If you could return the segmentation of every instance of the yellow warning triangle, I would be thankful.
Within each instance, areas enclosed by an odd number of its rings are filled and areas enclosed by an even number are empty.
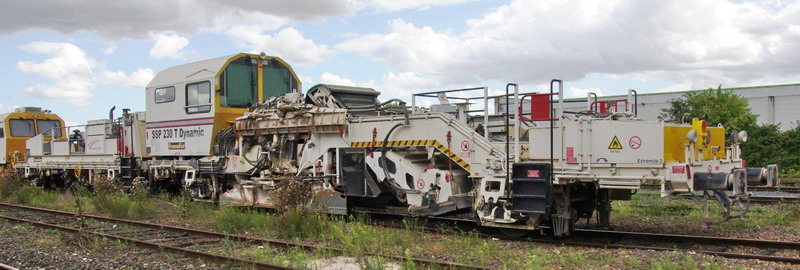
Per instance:
[[[623,149],[623,148],[619,140],[618,139],[615,135],[611,142],[609,146],[608,145],[608,149],[614,149],[619,150]]]

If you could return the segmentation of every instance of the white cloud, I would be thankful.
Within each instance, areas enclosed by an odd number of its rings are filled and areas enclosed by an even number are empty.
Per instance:
[[[336,75],[332,74],[328,72],[325,72],[321,74],[319,83],[326,84],[330,84],[348,86],[356,86],[356,83],[349,79]]]
[[[140,69],[135,71],[128,75],[121,71],[113,72],[108,71],[104,71],[100,72],[98,76],[96,76],[97,81],[107,85],[115,85],[135,87],[145,87],[153,78],[155,74],[152,69],[148,68]]]
[[[412,72],[402,72],[398,73],[390,72],[384,77],[381,87],[381,91],[389,97],[396,98],[406,99],[410,97],[412,93],[421,91],[422,90],[429,90],[443,86],[437,81],[429,78],[421,77],[419,75]]]
[[[188,38],[182,37],[176,34],[167,34],[160,33],[151,35],[155,43],[149,51],[150,56],[156,59],[170,58],[175,59],[184,58],[187,52],[183,50],[190,42]]]
[[[397,11],[409,9],[428,9],[435,6],[445,6],[475,1],[477,0],[441,0],[437,1],[421,0],[404,0],[400,1],[396,0],[369,0],[367,1],[356,2],[363,8],[370,7],[374,9],[386,11]]]
[[[570,88],[566,94],[567,98],[583,98],[587,97],[587,94],[591,92],[592,93],[596,94],[598,96],[604,96],[604,95],[601,89],[597,88],[582,88],[570,87]]]
[[[389,72],[378,82],[372,80],[364,82],[355,81],[345,77],[327,72],[323,72],[320,76],[319,83],[339,85],[363,87],[372,88],[382,93],[380,99],[385,100],[395,98],[408,99],[414,92],[418,92],[422,90],[429,90],[443,86],[439,82],[425,77],[420,77],[416,74],[412,72],[405,72],[399,73]],[[312,81],[311,78],[307,78],[308,83]]]
[[[241,26],[242,25],[233,27],[225,33],[232,39],[237,42],[240,47],[250,50],[255,53],[264,52],[269,55],[278,56],[294,64],[310,64],[322,62],[325,58],[334,54],[333,50],[329,49],[327,45],[319,45],[309,39],[304,38],[299,31],[291,27],[283,29],[272,35],[262,33],[261,27]]]
[[[700,1],[685,0],[671,1],[643,1],[627,0],[593,1],[562,0],[549,2],[516,0],[491,11],[478,19],[466,21],[467,29],[461,33],[453,33],[449,30],[440,31],[399,20],[390,21],[388,33],[361,35],[338,44],[336,48],[344,51],[361,53],[383,62],[400,72],[414,72],[450,84],[491,80],[527,83],[540,83],[553,79],[578,80],[589,74],[607,74],[665,80],[677,83],[691,82],[699,86],[743,83],[767,76],[791,76],[799,72],[800,48],[800,3],[794,2],[779,10],[748,3],[734,3],[722,0]]]
[[[656,92],[670,92],[681,91],[692,90],[692,84],[690,83],[680,83],[678,84],[674,84],[667,87],[661,88],[656,90]]]
[[[126,38],[147,39],[152,32],[172,31],[191,34],[203,29],[214,27],[213,23],[225,17],[234,18],[239,17],[243,13],[255,13],[305,21],[320,21],[326,18],[352,14],[353,6],[349,0],[285,0],[265,2],[241,0],[164,0],[118,1],[97,0],[53,1],[32,0],[30,1],[5,1],[0,12],[0,35],[29,30],[51,30],[69,34],[84,30],[97,34],[103,37],[116,40]]]
[[[69,34],[81,31],[86,31],[97,34],[107,39],[118,40],[126,38],[145,39],[153,32],[173,31],[177,33],[192,34],[205,29],[220,28],[217,24],[228,25],[247,25],[264,24],[263,19],[293,20],[319,22],[332,17],[348,16],[360,12],[389,12],[407,9],[423,9],[435,6],[445,6],[475,0],[446,0],[436,1],[414,0],[290,0],[261,1],[241,0],[150,0],[128,1],[89,0],[59,1],[28,0],[24,1],[4,1],[0,14],[0,36],[28,30],[50,30]],[[250,22],[239,24],[243,19]]]
[[[84,106],[89,104],[88,99],[93,96],[92,90],[100,83],[126,86],[141,85],[142,81],[149,81],[153,75],[153,71],[149,69],[140,69],[128,76],[121,72],[100,71],[98,76],[92,71],[99,65],[96,61],[85,54],[83,50],[71,43],[59,42],[34,42],[20,47],[24,50],[33,53],[48,55],[50,57],[40,62],[22,61],[16,63],[17,69],[23,72],[40,76],[52,80],[50,84],[38,84],[23,88],[24,92],[32,96],[44,98],[61,99],[65,103],[78,106]]]
[[[54,80],[52,84],[38,84],[24,88],[24,91],[30,95],[38,97],[64,99],[64,103],[80,106],[88,105],[87,99],[94,95],[90,92],[95,86],[92,76],[92,68],[97,64],[79,48],[69,43],[45,42],[35,42],[20,47],[24,50],[34,53],[50,55],[50,58],[38,63],[27,61],[17,62],[17,69],[26,73],[34,74]]]
[[[118,48],[116,44],[114,43],[111,44],[103,50],[103,54],[106,55],[111,55],[115,53]]]

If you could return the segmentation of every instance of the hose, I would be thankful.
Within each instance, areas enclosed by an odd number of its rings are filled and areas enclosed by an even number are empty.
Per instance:
[[[384,172],[386,180],[395,188],[395,191],[401,187],[397,184],[392,176],[388,172],[386,160],[387,160],[386,155],[388,149],[387,147],[389,138],[394,130],[404,125],[403,123],[398,123],[389,130],[384,139],[381,150],[380,164]]]

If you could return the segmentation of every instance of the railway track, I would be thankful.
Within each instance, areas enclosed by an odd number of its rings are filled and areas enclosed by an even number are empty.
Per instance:
[[[770,186],[749,186],[746,188],[750,191],[778,191],[790,193],[800,193],[800,187],[794,186],[768,187]]]
[[[693,252],[730,258],[745,259],[753,259],[794,264],[800,264],[800,242],[773,241],[767,240],[704,236],[619,231],[587,229],[576,229],[574,234],[570,237],[562,239],[544,236],[518,237],[501,236],[498,232],[494,233],[483,231],[485,237],[501,238],[510,241],[521,241],[560,245],[596,248],[631,249],[644,250]],[[438,224],[445,224],[467,230],[479,228],[472,219],[427,217],[433,224],[427,228],[435,232]],[[369,215],[381,218],[403,218],[408,216],[400,214],[377,212],[370,212]]]
[[[122,241],[153,249],[173,252],[223,263],[231,263],[249,268],[270,269],[295,269],[290,267],[262,262],[221,254],[220,250],[230,250],[232,244],[238,245],[234,248],[250,247],[255,248],[301,248],[309,251],[326,250],[338,254],[344,254],[345,250],[339,248],[317,245],[298,243],[280,240],[267,239],[166,225],[139,221],[127,220],[87,214],[80,215],[76,213],[12,204],[0,203],[0,218],[14,222],[31,224],[40,227],[59,230],[72,233],[78,233]],[[411,258],[415,264],[422,266],[434,266],[446,268],[473,269],[487,269],[482,267],[451,262],[419,258]],[[366,254],[370,256],[377,256],[399,261],[406,261],[410,259],[403,256],[380,254]]]

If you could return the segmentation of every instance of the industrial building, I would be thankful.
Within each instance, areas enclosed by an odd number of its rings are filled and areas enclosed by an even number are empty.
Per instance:
[[[753,113],[758,114],[758,124],[779,124],[782,131],[795,127],[800,119],[800,89],[800,83],[771,85],[729,88],[723,88],[723,90],[731,90],[736,94],[746,98]],[[680,97],[685,93],[693,91],[703,91],[701,90],[691,90],[687,91],[639,94],[637,102],[638,106],[638,115],[641,119],[648,120],[656,120],[662,109],[667,108],[671,100]],[[566,110],[584,110],[587,104],[580,102],[565,104]],[[608,100],[625,99],[628,95],[618,95],[616,96],[602,96],[597,99],[601,100]]]

